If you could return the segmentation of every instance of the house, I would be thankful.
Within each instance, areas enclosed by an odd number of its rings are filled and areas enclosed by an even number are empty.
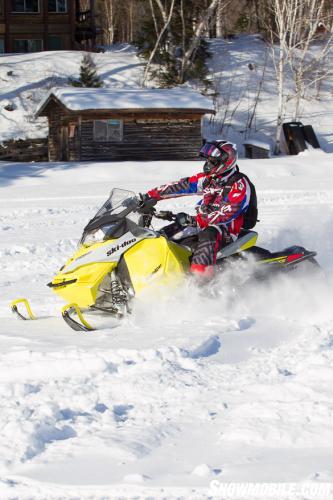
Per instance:
[[[214,114],[214,110],[211,100],[194,91],[186,89],[132,89],[76,88],[65,87],[53,90],[45,99],[36,113],[36,117],[47,116],[49,124],[48,144],[50,161],[104,160],[162,160],[191,159],[196,158],[202,142],[201,120],[206,113]]]
[[[75,49],[90,50],[94,48],[96,33],[93,6],[93,0],[56,0],[0,0],[0,53],[11,53],[34,52],[46,50],[71,50]]]

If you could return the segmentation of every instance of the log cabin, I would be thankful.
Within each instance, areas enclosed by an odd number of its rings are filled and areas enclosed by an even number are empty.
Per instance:
[[[52,90],[41,104],[35,117],[47,117],[49,125],[48,146],[49,161],[71,161],[168,160],[187,160],[197,158],[202,142],[202,119],[205,114],[215,114],[211,100],[197,92],[187,89],[128,89],[80,88],[65,87]]]
[[[94,50],[96,35],[94,4],[94,0],[46,0],[0,0],[0,53],[14,53],[35,52],[51,50]]]

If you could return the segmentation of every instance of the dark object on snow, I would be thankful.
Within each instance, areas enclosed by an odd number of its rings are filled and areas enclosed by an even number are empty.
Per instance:
[[[270,147],[268,144],[262,143],[258,141],[255,141],[251,142],[250,140],[243,143],[245,150],[245,156],[246,158],[257,159],[269,158],[270,156]]]
[[[286,142],[288,149],[290,155],[296,155],[301,152],[308,148],[306,142],[315,148],[320,148],[319,143],[313,129],[311,125],[304,126],[301,122],[289,122],[283,124],[283,131],[285,136]]]
[[[313,129],[312,125],[307,125],[303,127],[303,130],[306,142],[310,144],[313,148],[320,148],[320,146],[316,135]]]
[[[15,109],[15,108],[14,104],[10,103],[6,105],[5,104],[4,109],[7,111],[14,111]]]
[[[283,124],[283,129],[288,149],[290,155],[296,155],[306,149],[305,139],[303,131],[303,124],[300,122],[289,122]]]
[[[7,72],[7,76],[13,76],[13,71],[12,70]]]

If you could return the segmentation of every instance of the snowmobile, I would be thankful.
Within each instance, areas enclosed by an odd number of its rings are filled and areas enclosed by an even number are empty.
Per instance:
[[[151,200],[143,204],[134,192],[115,188],[107,200],[85,227],[76,252],[64,265],[48,285],[53,291],[64,299],[67,303],[62,310],[62,315],[67,324],[76,331],[90,331],[95,329],[84,317],[84,313],[88,311],[119,318],[131,312],[132,300],[146,290],[158,287],[175,287],[186,278],[190,266],[192,254],[197,241],[197,229],[181,222],[182,217],[169,211],[156,211]],[[277,273],[290,271],[300,266],[306,261],[317,267],[316,253],[299,246],[292,246],[281,251],[273,253],[256,245],[258,234],[252,230],[243,230],[237,240],[224,247],[217,255],[217,269],[223,271],[228,262],[251,260],[255,262],[254,278],[262,279]],[[19,299],[12,302],[12,310],[22,319],[35,319],[27,299]],[[178,224],[179,230],[171,237],[167,237],[165,229],[155,230],[150,227],[153,217]],[[18,304],[23,304],[29,317],[19,311]]]

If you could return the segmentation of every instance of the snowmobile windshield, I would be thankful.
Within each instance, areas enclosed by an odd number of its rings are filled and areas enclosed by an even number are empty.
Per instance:
[[[111,195],[90,221],[84,229],[83,235],[80,244],[89,245],[99,242],[105,241],[112,238],[119,238],[126,228],[126,218],[131,212],[136,210],[138,206],[138,200],[134,192],[116,188],[111,191]]]
[[[119,216],[119,218],[124,217],[131,211],[138,207],[138,201],[134,192],[116,188],[111,191],[110,196],[100,209],[98,211],[94,217],[91,222],[107,214],[109,215],[113,214]]]

